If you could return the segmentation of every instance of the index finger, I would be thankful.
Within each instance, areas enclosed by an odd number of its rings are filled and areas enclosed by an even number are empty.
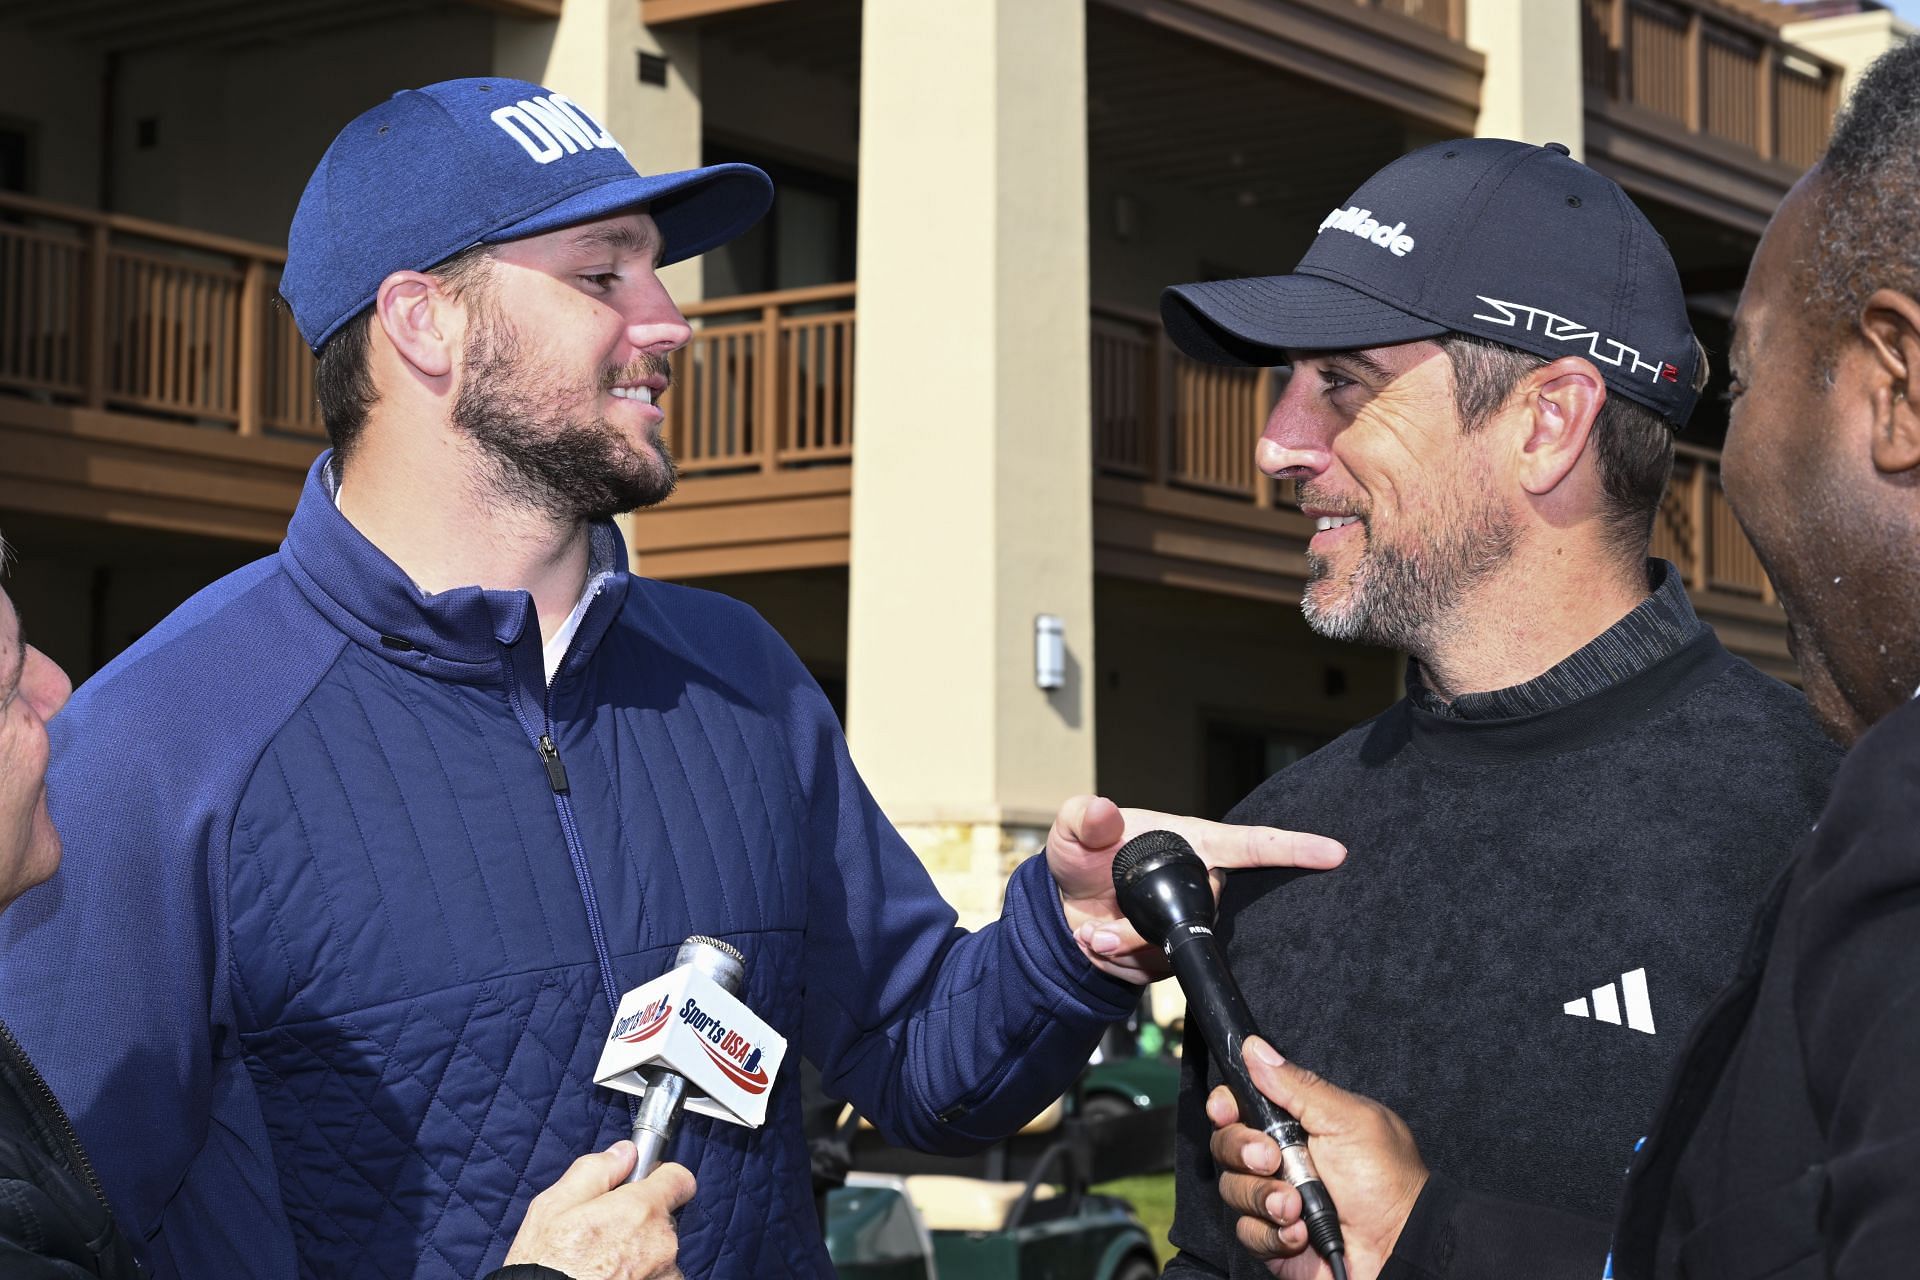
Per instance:
[[[1263,826],[1244,826],[1138,809],[1122,809],[1128,834],[1157,829],[1169,830],[1184,837],[1210,868],[1233,869],[1268,867],[1291,867],[1320,870],[1338,866],[1347,853],[1342,843],[1324,836]]]

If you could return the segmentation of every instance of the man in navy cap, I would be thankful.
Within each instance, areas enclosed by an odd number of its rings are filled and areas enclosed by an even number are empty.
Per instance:
[[[1729,654],[1693,612],[1674,566],[1648,558],[1649,537],[1672,463],[1672,435],[1686,422],[1706,373],[1674,265],[1657,233],[1616,185],[1553,147],[1482,138],[1436,144],[1393,162],[1325,218],[1294,274],[1172,287],[1162,302],[1168,332],[1191,357],[1219,363],[1292,366],[1255,453],[1266,474],[1297,480],[1300,505],[1315,519],[1303,611],[1321,634],[1408,651],[1407,698],[1259,787],[1229,818],[1286,821],[1346,842],[1348,863],[1321,877],[1255,872],[1227,885],[1218,928],[1256,1020],[1285,1052],[1388,1104],[1418,1132],[1438,1185],[1531,1200],[1550,1212],[1603,1212],[1685,1029],[1731,971],[1751,911],[1785,851],[1818,813],[1837,760],[1797,693]],[[1173,1275],[1265,1274],[1235,1231],[1271,1231],[1221,1203],[1203,1104],[1218,1075],[1199,1045],[1184,1060]]]
[[[1019,1127],[1071,1082],[1104,1025],[1132,1008],[1144,959],[1115,938],[1110,856],[1129,823],[1105,802],[1070,804],[1046,851],[1013,873],[1001,920],[968,936],[861,784],[830,707],[792,652],[752,610],[722,597],[632,577],[611,515],[663,498],[674,475],[660,432],[671,355],[691,332],[655,272],[745,231],[772,199],[765,174],[740,164],[643,177],[599,124],[562,95],[519,81],[480,78],[404,92],[347,125],[322,159],[295,213],[281,293],[318,358],[317,388],[334,448],[316,461],[280,552],[203,591],[79,691],[57,725],[50,794],[70,851],[67,872],[8,913],[0,1006],[72,1110],[119,1218],[160,1276],[470,1276],[508,1251],[507,1223],[575,1158],[628,1132],[629,1102],[592,1084],[619,995],[662,972],[689,934],[719,937],[745,954],[744,999],[892,1140],[936,1148],[986,1141]],[[763,1130],[689,1116],[672,1151],[700,1182],[674,1227],[685,1171],[642,1182],[654,1270],[707,1277],[827,1275],[794,1087],[777,1084]],[[1273,864],[1331,865],[1337,844],[1274,832],[1195,833],[1206,853]]]

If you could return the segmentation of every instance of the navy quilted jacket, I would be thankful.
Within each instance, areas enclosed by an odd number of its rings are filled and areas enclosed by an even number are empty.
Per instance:
[[[60,875],[16,904],[0,926],[0,1010],[69,1108],[119,1215],[161,1277],[474,1277],[499,1262],[530,1198],[577,1156],[626,1134],[629,1102],[590,1083],[616,994],[658,975],[690,933],[729,939],[748,959],[747,999],[895,1142],[955,1150],[1014,1129],[1067,1085],[1107,1020],[1123,1014],[1135,992],[1089,968],[1075,950],[1041,859],[1014,874],[1001,921],[967,935],[859,781],[830,708],[791,651],[751,609],[723,597],[615,573],[595,598],[550,689],[530,595],[467,588],[425,597],[336,511],[321,458],[278,553],[210,586],[87,684],[57,720],[50,797],[68,852]],[[679,1219],[682,1267],[691,1278],[829,1274],[815,1223],[792,1058],[759,1132],[689,1116],[671,1154],[694,1169],[701,1190]],[[625,558],[610,525],[595,530],[599,556]]]

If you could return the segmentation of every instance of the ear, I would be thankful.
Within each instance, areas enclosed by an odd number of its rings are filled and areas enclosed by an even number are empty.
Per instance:
[[[1892,289],[1879,289],[1870,296],[1863,309],[1860,325],[1872,362],[1869,371],[1873,418],[1872,461],[1882,473],[1906,473],[1920,466],[1920,358],[1920,303],[1910,296]]]
[[[1519,458],[1519,476],[1525,490],[1541,497],[1561,485],[1586,451],[1595,421],[1608,395],[1602,376],[1588,360],[1568,355],[1535,370],[1521,380],[1511,404],[1525,416],[1525,437]]]
[[[398,355],[423,376],[435,378],[446,377],[451,371],[462,325],[456,307],[434,278],[420,272],[402,271],[391,274],[381,283],[375,299],[375,319]]]

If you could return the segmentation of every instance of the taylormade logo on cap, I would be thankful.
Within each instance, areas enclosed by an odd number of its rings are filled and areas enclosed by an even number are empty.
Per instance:
[[[610,149],[624,153],[624,148],[582,109],[559,92],[530,97],[492,111],[490,119],[519,144],[537,164],[549,164],[561,156],[599,149]]]
[[[1318,229],[1321,233],[1330,228],[1351,233],[1379,247],[1387,248],[1394,256],[1405,257],[1415,246],[1414,238],[1404,233],[1406,224],[1403,220],[1389,227],[1376,218],[1370,210],[1353,206],[1333,210],[1324,220]]]

